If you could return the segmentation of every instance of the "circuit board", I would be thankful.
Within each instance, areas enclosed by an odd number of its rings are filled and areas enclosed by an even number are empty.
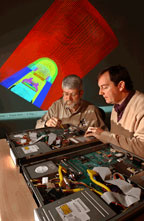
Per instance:
[[[101,166],[104,167],[108,167],[112,170],[118,170],[116,171],[121,172],[127,177],[138,172],[142,171],[140,163],[139,165],[134,162],[133,163],[133,158],[128,158],[128,156],[125,156],[125,154],[121,152],[118,152],[114,150],[109,146],[107,144],[107,148],[83,155],[80,155],[71,159],[67,160],[67,164],[68,163],[74,167],[74,168],[83,172],[84,173],[85,173],[87,169],[92,169],[95,167]]]
[[[76,192],[81,191],[87,188],[99,196],[103,195],[109,191],[118,194],[123,194],[121,188],[117,187],[116,185],[111,183],[107,183],[107,180],[103,179],[101,175],[96,172],[92,175],[95,168],[100,168],[100,172],[105,167],[110,172],[108,179],[120,182],[125,182],[133,188],[139,189],[141,193],[140,197],[139,202],[143,202],[143,187],[141,190],[135,182],[130,182],[130,179],[138,174],[141,174],[143,170],[143,161],[138,160],[130,155],[116,150],[109,145],[103,145],[94,151],[92,151],[94,147],[88,151],[82,151],[78,154],[68,154],[64,157],[56,157],[50,160],[56,165],[57,169],[51,173],[40,173],[38,179],[33,179],[34,174],[30,172],[30,165],[23,166],[23,173],[27,180],[29,180],[30,184],[29,186],[32,186],[32,191],[34,191],[35,198],[37,198],[36,202],[41,206],[48,204]],[[122,212],[127,211],[128,206],[121,203],[113,202],[108,205],[118,214]],[[35,169],[43,166],[42,171],[44,168],[49,163],[48,161],[35,163],[32,167]],[[48,177],[47,183],[43,183],[43,177]]]
[[[46,155],[44,156],[50,155],[53,151],[53,153],[58,152],[64,149],[65,148],[71,148],[76,147],[76,145],[82,146],[80,145],[84,145],[90,142],[93,143],[99,142],[93,137],[84,137],[84,131],[77,127],[70,125],[63,125],[63,128],[44,128],[29,130],[7,134],[7,140],[9,143],[11,149],[10,153],[12,158],[15,165],[19,165],[26,161],[35,158],[39,158],[37,157]]]
[[[107,146],[107,147],[103,149],[97,151],[82,155],[77,156],[71,159],[65,159],[61,161],[61,164],[67,169],[71,168],[76,172],[74,173],[81,174],[79,177],[79,181],[86,183],[89,186],[94,186],[98,191],[102,188],[100,188],[92,183],[90,179],[89,175],[87,171],[88,169],[91,170],[96,167],[108,167],[111,171],[111,176],[115,173],[117,173],[118,178],[123,177],[123,179],[127,180],[132,176],[143,171],[143,167],[140,162],[138,165],[138,163],[134,161],[132,157],[129,157],[122,152],[118,152],[112,148],[108,145]],[[102,181],[100,177],[97,177],[98,180]]]

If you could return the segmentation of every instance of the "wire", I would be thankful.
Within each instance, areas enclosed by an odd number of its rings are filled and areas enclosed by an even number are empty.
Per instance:
[[[87,169],[88,175],[89,173],[90,178],[92,181],[93,182],[97,185],[103,188],[109,192],[111,191],[108,187],[100,182],[95,180],[94,177],[94,176],[99,175],[93,170],[91,170]]]
[[[60,165],[59,166],[58,170],[59,176],[59,187],[62,187],[62,184],[64,180],[63,177],[62,171],[65,173],[67,173],[66,169]]]
[[[63,192],[78,192],[84,189],[85,188],[77,188],[73,189],[62,189]]]
[[[116,171],[113,175],[113,179],[118,179],[125,180],[124,176],[121,174],[117,172]]]

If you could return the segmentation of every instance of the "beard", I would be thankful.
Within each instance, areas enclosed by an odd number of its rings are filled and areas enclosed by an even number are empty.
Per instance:
[[[65,107],[70,109],[77,108],[79,107],[80,103],[80,101],[76,102],[66,101],[64,103]]]

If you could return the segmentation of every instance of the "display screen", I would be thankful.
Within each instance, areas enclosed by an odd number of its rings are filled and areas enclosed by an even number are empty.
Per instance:
[[[12,92],[44,110],[46,110],[52,103],[54,101],[61,97],[61,83],[63,78],[68,75],[73,74],[83,77],[87,74],[106,56],[118,45],[117,39],[112,30],[105,20],[88,0],[81,0],[77,1],[71,0],[55,0],[45,13],[24,39],[0,69],[0,84],[7,88]],[[52,64],[54,64],[52,69],[50,68]],[[52,77],[54,81],[50,81]]]
[[[2,85],[7,88],[14,93],[20,96],[26,100],[39,107],[41,106],[57,75],[58,70],[56,65],[55,62],[48,58],[41,58],[19,71],[15,74],[3,81],[1,84]]]

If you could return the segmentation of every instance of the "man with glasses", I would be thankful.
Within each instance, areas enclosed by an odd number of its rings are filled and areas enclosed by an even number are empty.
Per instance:
[[[102,118],[102,116],[99,108],[92,104],[82,99],[83,94],[82,83],[82,79],[76,75],[69,75],[63,79],[62,84],[63,96],[58,100],[53,103],[49,108],[47,112],[42,118],[38,120],[36,124],[36,128],[51,127],[60,127],[65,124],[70,124],[78,127],[85,130],[89,127],[91,126],[95,127],[99,127],[103,129],[107,128],[106,127]]]

